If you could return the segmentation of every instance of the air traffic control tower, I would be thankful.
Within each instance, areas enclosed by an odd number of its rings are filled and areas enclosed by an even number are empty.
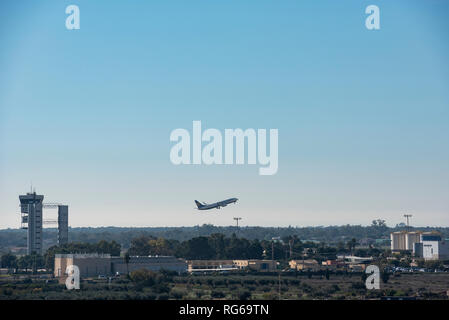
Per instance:
[[[31,254],[34,253],[38,254],[42,254],[42,210],[44,195],[38,195],[34,192],[32,193],[28,193],[25,195],[19,195],[21,210],[21,217],[22,229],[28,229],[27,242],[27,254]]]
[[[32,192],[25,195],[19,195],[21,211],[21,229],[27,229],[27,254],[37,253],[35,254],[42,254],[43,224],[58,224],[58,245],[60,245],[68,243],[68,206],[64,205],[51,203],[49,204],[43,203],[44,195],[37,195],[36,192]],[[58,208],[58,220],[43,220],[43,208]]]

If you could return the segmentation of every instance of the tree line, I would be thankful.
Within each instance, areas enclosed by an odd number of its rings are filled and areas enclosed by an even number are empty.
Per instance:
[[[201,236],[182,241],[151,236],[139,236],[131,240],[130,246],[126,253],[122,255],[122,246],[114,240],[110,241],[102,240],[96,243],[74,242],[59,246],[51,246],[43,256],[35,255],[26,255],[18,257],[9,253],[2,255],[1,260],[2,268],[35,269],[45,268],[51,271],[54,267],[54,259],[56,254],[82,253],[90,253],[109,254],[113,256],[123,255],[125,260],[131,256],[173,256],[190,260],[221,259],[225,260],[244,259],[273,259],[286,262],[290,259],[314,259],[319,262],[330,259],[336,259],[338,253],[348,253],[363,256],[380,256],[384,251],[373,247],[356,249],[358,242],[354,237],[346,242],[340,242],[336,245],[329,245],[323,242],[303,242],[296,236],[290,236],[268,240],[249,239],[238,237],[234,233],[229,237],[219,233],[215,233],[208,236]]]
[[[297,236],[298,238],[330,243],[345,242],[352,238],[361,239],[367,238],[372,239],[389,239],[389,232],[404,230],[405,226],[388,227],[383,220],[378,219],[372,221],[370,226],[352,225],[317,227],[259,227],[243,226],[238,228],[234,226],[217,226],[206,224],[200,226],[182,227],[158,227],[132,228],[112,227],[90,228],[69,228],[69,237],[72,242],[81,242],[96,243],[102,240],[115,241],[121,244],[123,248],[129,248],[132,240],[140,236],[153,236],[159,238],[171,239],[183,241],[202,236],[209,236],[215,233],[219,233],[229,237],[234,233],[241,237],[251,240],[269,240],[273,237]],[[26,247],[26,230],[14,229],[0,230],[0,252],[6,252],[13,247]],[[56,244],[57,236],[57,229],[48,228],[43,234],[43,241]],[[444,238],[449,238],[449,228],[415,228],[411,227],[412,230],[430,231],[435,230],[440,232]]]
[[[249,239],[238,237],[234,233],[229,237],[219,233],[215,233],[209,236],[203,236],[195,237],[189,240],[181,241],[150,236],[141,236],[132,240],[128,253],[135,256],[159,255],[174,256],[190,260],[197,259],[273,259],[277,260],[300,259],[306,257],[316,259],[319,261],[336,258],[337,253],[345,252],[357,254],[364,256],[378,255],[383,251],[375,248],[361,249],[355,249],[358,244],[355,238],[351,239],[345,243],[342,242],[335,246],[329,246],[324,243],[310,242],[304,242],[295,236],[290,236],[269,240]]]

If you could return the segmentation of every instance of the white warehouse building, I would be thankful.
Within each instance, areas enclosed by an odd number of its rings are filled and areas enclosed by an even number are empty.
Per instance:
[[[421,235],[421,240],[419,243],[415,243],[413,252],[415,257],[422,258],[426,260],[449,260],[449,242],[442,240],[440,235],[430,233]]]

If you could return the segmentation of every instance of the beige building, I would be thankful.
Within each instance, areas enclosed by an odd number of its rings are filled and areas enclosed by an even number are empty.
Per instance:
[[[258,260],[252,259],[254,260],[234,260],[234,264],[240,269],[243,269],[248,268],[248,269],[260,272],[271,272],[276,271],[277,262],[272,260]]]
[[[80,277],[92,277],[100,275],[100,274],[105,275],[111,274],[110,254],[56,254],[55,257],[54,277],[60,277],[64,276],[67,268],[67,266],[74,265],[78,267],[80,272]]]
[[[345,262],[340,260],[325,260],[327,261],[322,261],[322,266],[324,266],[328,269],[335,269],[342,268],[345,266]]]
[[[390,234],[391,244],[391,250],[394,251],[412,251],[415,243],[419,243],[421,240],[421,236],[422,232],[416,231],[411,232],[405,231],[397,231],[399,232],[394,232]]]
[[[313,259],[307,259],[303,260],[293,260],[289,261],[290,268],[296,270],[310,270],[312,271],[321,269],[320,268],[320,266],[317,260]]]

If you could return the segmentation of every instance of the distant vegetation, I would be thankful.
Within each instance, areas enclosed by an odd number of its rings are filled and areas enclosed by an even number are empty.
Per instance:
[[[284,237],[294,236],[302,240],[311,240],[333,244],[347,241],[353,238],[358,239],[389,239],[389,233],[393,231],[402,230],[400,227],[390,228],[375,220],[371,226],[352,225],[320,227],[285,227],[281,228],[271,227],[243,227],[237,228],[232,226],[224,227],[208,225],[189,227],[122,228],[118,227],[84,228],[69,228],[69,241],[76,242],[97,243],[102,240],[109,241],[114,241],[120,244],[122,248],[129,248],[133,239],[143,236],[181,241],[189,240],[195,237],[206,236],[219,233],[229,237],[235,233],[237,237],[252,240],[269,240],[273,237]],[[26,247],[26,230],[13,229],[0,230],[0,252],[6,252],[15,247]],[[57,234],[56,229],[45,229],[43,236],[44,245],[46,249],[56,244]],[[449,228],[434,228],[428,227],[415,229],[425,231],[436,230],[441,232],[445,238],[449,238]]]
[[[130,248],[125,253],[131,256],[168,255],[188,259],[269,259],[273,257],[277,260],[284,261],[285,265],[288,259],[299,258],[306,256],[321,261],[331,259],[335,259],[338,252],[353,252],[362,256],[380,256],[383,251],[377,248],[364,248],[355,250],[356,240],[352,239],[346,243],[341,243],[334,248],[323,243],[307,242],[302,242],[295,236],[286,237],[275,242],[264,240],[250,240],[243,238],[238,238],[234,233],[231,237],[227,237],[222,234],[213,234],[207,237],[202,236],[183,241],[160,238],[149,236],[141,236],[132,240]],[[29,255],[17,256],[8,252],[1,255],[1,263],[3,268],[36,269],[46,268],[48,270],[53,270],[55,253],[98,253],[109,254],[113,256],[121,256],[121,245],[114,241],[101,240],[97,243],[92,243],[75,242],[60,246],[53,246],[48,249],[43,256],[37,255]]]
[[[222,234],[213,234],[207,237],[203,236],[193,238],[185,241],[169,240],[162,238],[158,238],[143,236],[135,239],[131,242],[131,246],[128,251],[130,255],[174,255],[178,257],[182,257],[188,259],[262,259],[265,251],[269,246],[271,255],[271,242],[264,240],[260,243],[259,240],[248,240],[244,238],[237,238],[234,233],[229,239]],[[277,256],[282,257],[284,250],[279,248]]]
[[[353,299],[377,299],[383,296],[405,296],[421,299],[446,299],[447,281],[448,273],[430,273],[404,274],[385,271],[392,267],[408,267],[411,261],[410,253],[403,253],[392,259],[388,248],[377,247],[373,245],[361,246],[357,238],[348,236],[358,233],[348,233],[344,236],[336,237],[338,241],[326,242],[313,237],[301,238],[296,234],[288,234],[288,228],[271,230],[274,234],[287,234],[273,242],[270,237],[246,239],[242,236],[251,228],[241,230],[205,226],[199,227],[202,232],[214,230],[236,231],[228,236],[221,233],[213,233],[209,235],[196,235],[192,232],[192,237],[184,240],[173,239],[155,236],[155,232],[134,232],[125,249],[118,241],[131,231],[109,232],[118,240],[108,240],[92,241],[95,237],[88,238],[61,246],[52,246],[42,255],[18,255],[8,252],[1,254],[1,267],[10,269],[11,274],[0,277],[0,299],[183,299]],[[69,291],[54,279],[45,280],[42,276],[50,274],[54,266],[54,256],[58,253],[105,253],[115,256],[122,255],[124,260],[129,255],[171,255],[188,259],[271,259],[272,254],[279,263],[278,272],[257,273],[249,270],[237,272],[200,275],[179,274],[164,270],[157,272],[141,269],[111,280],[99,279],[83,279],[80,291]],[[366,274],[346,270],[288,271],[288,259],[315,259],[320,265],[323,260],[335,259],[338,253],[350,253],[359,256],[372,256],[375,262],[382,270],[382,290],[367,291],[365,286]],[[370,227],[331,227],[343,234],[341,229],[362,228],[365,235],[376,235],[376,230],[385,238],[391,230],[381,224]],[[440,269],[444,266],[442,261],[419,261],[419,267]],[[290,228],[295,231],[300,233],[300,229]],[[315,228],[318,234],[321,228]],[[92,231],[91,235],[99,234]]]

